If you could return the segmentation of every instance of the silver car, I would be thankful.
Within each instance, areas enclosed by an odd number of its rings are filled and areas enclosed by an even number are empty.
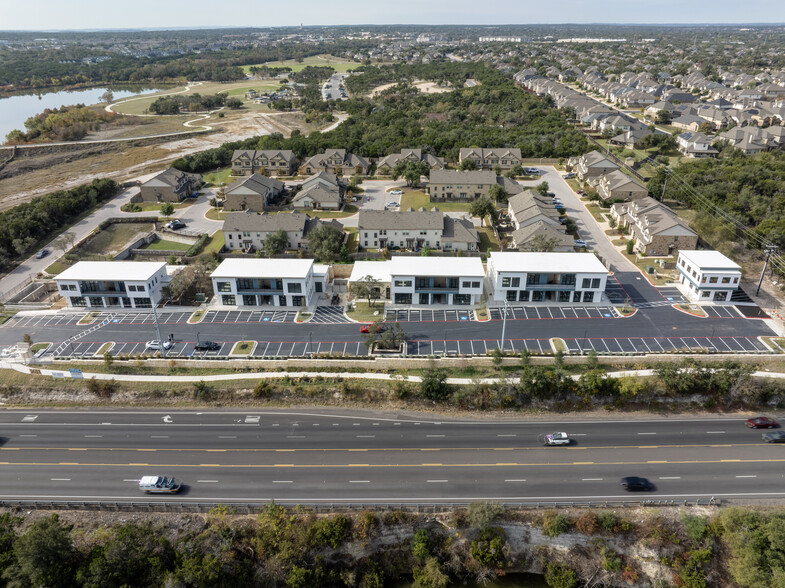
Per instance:
[[[571,439],[566,432],[556,432],[549,434],[545,435],[544,444],[548,446],[559,446],[568,445],[571,443]]]

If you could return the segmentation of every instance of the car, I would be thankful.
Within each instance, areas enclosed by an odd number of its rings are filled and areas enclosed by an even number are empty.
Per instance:
[[[621,479],[621,486],[628,491],[636,491],[640,490],[643,491],[654,490],[654,486],[648,479],[635,476],[625,477]]]
[[[37,259],[41,259],[43,258],[49,254],[49,250],[45,248],[39,251],[35,254],[35,258]]]
[[[165,228],[172,230],[176,230],[182,228],[186,226],[183,222],[178,219],[173,219],[173,220],[167,223],[166,222]]]
[[[173,346],[171,341],[164,341],[162,345],[161,340],[151,340],[146,343],[146,349],[154,350],[169,349]]]
[[[563,175],[563,178],[566,179],[571,179],[576,177],[576,174],[571,172]]]
[[[585,193],[585,191],[581,189],[582,190],[578,190],[577,193],[579,195],[584,195]]]
[[[526,167],[527,168],[523,168],[524,174],[529,175],[538,175],[540,174],[540,170],[536,168]]]
[[[745,426],[755,429],[762,428],[775,428],[778,426],[777,422],[773,419],[768,417],[762,416],[758,416],[760,417],[751,418],[745,421]]]
[[[164,493],[171,494],[179,492],[182,486],[182,483],[173,477],[153,476],[143,476],[139,481],[139,489],[146,493]]]
[[[762,434],[762,438],[765,442],[770,443],[781,443],[785,442],[785,431],[768,431]]]
[[[574,247],[577,248],[584,248],[588,245],[587,244],[585,240],[583,240],[579,239],[574,241]]]
[[[370,324],[366,324],[362,325],[360,329],[360,333],[371,333],[369,332],[379,333],[384,330],[384,326],[381,324],[372,323]]]
[[[397,202],[391,201],[386,204],[387,207],[398,207],[399,205]]]
[[[215,342],[209,341],[200,341],[195,344],[194,349],[196,351],[215,351],[220,349],[221,345]]]
[[[566,432],[555,432],[557,433],[546,434],[545,437],[544,444],[547,446],[552,446],[569,445],[571,442],[571,440]]]
[[[402,190],[398,189],[395,189],[388,192],[392,195],[401,195],[403,194]]]

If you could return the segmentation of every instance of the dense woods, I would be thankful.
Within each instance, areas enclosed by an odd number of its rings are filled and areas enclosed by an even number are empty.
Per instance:
[[[110,179],[97,179],[92,182],[66,191],[59,191],[37,197],[26,203],[21,204],[0,214],[0,225],[3,229],[0,233],[0,271],[6,271],[12,268],[18,260],[32,253],[55,234],[64,228],[71,225],[78,217],[90,210],[97,204],[105,201],[114,196],[120,188],[119,184]]]
[[[24,124],[27,131],[14,130],[9,133],[6,138],[8,144],[15,144],[31,142],[64,141],[71,141],[83,139],[88,133],[99,129],[102,123],[118,121],[123,118],[120,114],[89,108],[81,104],[51,109],[46,109],[41,113],[28,118]]]

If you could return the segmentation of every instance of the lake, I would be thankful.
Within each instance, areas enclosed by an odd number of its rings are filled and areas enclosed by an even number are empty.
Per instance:
[[[90,105],[99,103],[101,95],[106,91],[108,87],[100,87],[65,91],[65,90],[35,94],[16,95],[0,99],[0,143],[4,142],[7,134],[14,129],[25,130],[24,123],[26,119],[39,113],[48,108],[58,108],[65,105],[71,105],[79,103]],[[153,92],[158,90],[147,86],[124,86],[126,87],[111,88],[114,95],[114,100],[118,100],[140,94]]]

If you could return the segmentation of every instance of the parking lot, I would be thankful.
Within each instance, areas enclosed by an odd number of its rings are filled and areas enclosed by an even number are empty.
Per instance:
[[[346,317],[341,306],[318,306],[308,322],[309,324],[313,323],[320,324],[341,324],[350,322]]]
[[[507,310],[507,320],[566,319],[587,319],[617,318],[620,316],[613,307],[605,306],[580,306],[576,307],[544,306],[510,306]],[[491,308],[490,313],[491,320],[503,320],[504,308]]]
[[[423,309],[386,309],[385,320],[389,321],[408,322],[435,322],[468,321],[475,320],[475,314],[473,310],[469,309],[449,309],[445,310]]]
[[[249,323],[272,322],[276,323],[291,322],[295,322],[297,311],[282,311],[266,310],[264,311],[208,311],[204,316],[201,323]]]

